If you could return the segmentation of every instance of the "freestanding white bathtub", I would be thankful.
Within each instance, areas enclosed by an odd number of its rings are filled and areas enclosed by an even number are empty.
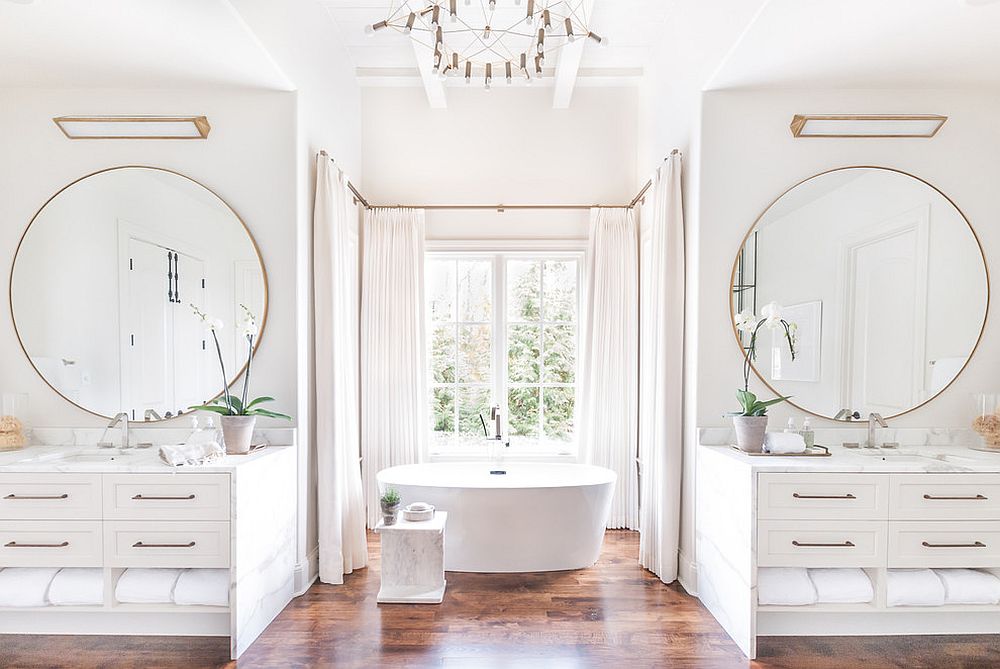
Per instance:
[[[418,501],[427,502],[448,513],[445,546],[445,569],[451,571],[476,572],[525,572],[579,569],[593,565],[599,557],[616,478],[614,471],[600,467],[572,464],[510,462],[499,465],[484,463],[433,463],[393,467],[379,472],[377,478],[380,490],[392,487],[400,493],[403,505]],[[506,474],[490,474],[498,469]]]

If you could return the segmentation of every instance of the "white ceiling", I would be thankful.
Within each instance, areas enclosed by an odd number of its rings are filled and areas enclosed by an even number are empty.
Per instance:
[[[293,87],[227,0],[0,0],[0,87],[164,87],[217,86],[254,87],[287,90]]]
[[[941,88],[972,86],[995,86],[1000,84],[1000,3],[996,0],[769,0],[706,87],[712,89],[757,87],[902,88],[914,87]]]

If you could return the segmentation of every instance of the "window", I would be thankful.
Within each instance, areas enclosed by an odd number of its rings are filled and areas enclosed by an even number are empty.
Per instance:
[[[511,447],[542,452],[575,450],[575,411],[577,402],[580,278],[582,254],[565,252],[544,254],[506,253],[498,254],[428,253],[426,267],[430,424],[432,452],[457,451],[473,452],[487,444],[480,415],[489,421],[489,407],[499,404]]]

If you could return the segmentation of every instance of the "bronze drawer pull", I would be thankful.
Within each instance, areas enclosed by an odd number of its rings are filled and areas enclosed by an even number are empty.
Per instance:
[[[842,495],[804,495],[796,492],[792,494],[793,498],[800,499],[844,499],[851,500],[856,499],[855,495],[849,493]]]
[[[10,493],[3,498],[6,500],[49,500],[66,499],[70,496],[65,493],[60,495],[42,496],[16,495],[18,494]]]
[[[185,544],[148,544],[138,541],[131,546],[134,548],[191,548],[196,545],[196,541],[191,541]]]
[[[854,543],[850,541],[845,541],[841,543],[812,543],[800,542],[796,540],[792,540],[792,545],[799,547],[855,547]]]
[[[979,541],[976,541],[972,543],[958,544],[936,544],[923,541],[922,546],[930,548],[985,548],[987,545]]]
[[[15,541],[10,541],[3,546],[6,548],[61,548],[69,546],[69,541],[64,541],[58,544],[31,544],[19,543]]]
[[[137,494],[132,497],[133,500],[190,500],[195,499],[195,494],[191,494],[184,496],[145,496],[141,494]]]
[[[988,500],[988,497],[981,494],[977,494],[974,496],[937,496],[924,493],[923,498],[927,500],[967,500],[971,501],[982,500]]]

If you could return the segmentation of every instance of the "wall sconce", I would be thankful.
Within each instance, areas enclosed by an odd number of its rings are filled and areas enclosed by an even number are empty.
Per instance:
[[[794,115],[790,126],[793,136],[799,138],[811,137],[817,138],[933,138],[947,120],[948,116],[932,115]]]
[[[211,129],[209,122],[205,116],[61,116],[52,119],[68,139],[206,139]]]

